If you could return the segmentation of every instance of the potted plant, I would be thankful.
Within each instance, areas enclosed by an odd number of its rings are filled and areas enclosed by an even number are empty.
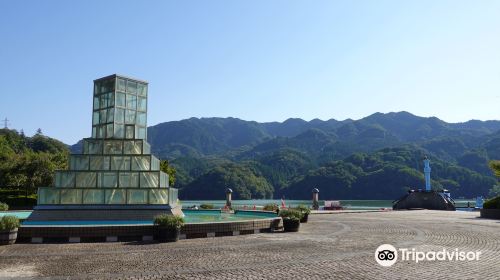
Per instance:
[[[3,216],[0,220],[0,245],[5,245],[14,244],[17,238],[17,234],[19,225],[20,225],[19,220],[17,217],[13,216]]]
[[[303,216],[301,212],[293,209],[288,209],[290,210],[280,210],[279,213],[280,217],[282,217],[284,230],[286,232],[295,232],[299,231],[300,223],[300,221],[302,217]]]
[[[0,202],[0,211],[8,211],[9,209],[9,207],[6,203]]]
[[[302,223],[307,223],[308,219],[308,217],[311,211],[307,206],[303,205],[300,205],[295,208],[302,213],[302,217],[300,221]]]
[[[263,208],[264,211],[269,211],[276,212],[279,208],[277,204],[269,203],[271,204],[266,204]]]
[[[179,240],[180,230],[184,224],[184,220],[182,217],[168,214],[162,214],[154,217],[154,223],[159,229],[159,236],[158,240],[161,242],[175,242]]]
[[[215,208],[213,204],[201,204],[200,207],[200,209],[209,210],[213,209]]]

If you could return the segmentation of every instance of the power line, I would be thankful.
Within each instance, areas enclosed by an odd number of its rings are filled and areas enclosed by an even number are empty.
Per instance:
[[[6,117],[4,120],[1,121],[4,123],[4,128],[7,129],[8,129],[9,121]]]

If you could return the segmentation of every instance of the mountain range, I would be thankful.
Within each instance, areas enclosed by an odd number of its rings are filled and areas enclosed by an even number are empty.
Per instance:
[[[309,198],[311,187],[323,188],[325,195],[341,199],[395,199],[409,188],[417,188],[423,185],[421,158],[429,155],[435,167],[433,178],[435,188],[452,188],[457,196],[487,195],[496,182],[487,164],[490,159],[500,159],[500,121],[483,121],[473,120],[462,123],[448,123],[434,117],[418,117],[407,112],[386,113],[376,113],[359,120],[315,120],[289,119],[283,122],[272,122],[262,123],[231,118],[194,118],[157,124],[148,128],[148,140],[154,154],[163,159],[168,159],[177,170],[177,184],[182,198],[195,199],[222,199],[225,187],[232,186],[235,190],[235,198],[270,198],[284,195],[299,199]],[[79,151],[81,142],[71,147],[73,151]]]

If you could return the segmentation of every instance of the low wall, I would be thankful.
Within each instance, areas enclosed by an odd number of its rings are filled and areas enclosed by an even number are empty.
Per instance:
[[[481,209],[480,213],[480,217],[482,218],[495,219],[500,219],[500,209]]]

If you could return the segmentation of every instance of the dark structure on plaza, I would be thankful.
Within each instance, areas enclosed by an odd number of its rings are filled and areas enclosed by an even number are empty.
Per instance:
[[[450,196],[449,192],[445,190],[438,192],[431,189],[431,181],[430,176],[431,170],[430,165],[430,161],[427,157],[424,160],[424,170],[426,186],[425,190],[411,190],[404,196],[398,200],[394,201],[393,206],[393,210],[414,209],[444,210],[452,211],[456,210],[454,203]]]
[[[168,175],[160,170],[160,160],[152,155],[147,140],[147,106],[148,82],[117,75],[111,75],[94,81],[92,124],[92,137],[83,139],[83,150],[81,154],[71,154],[69,164],[69,170],[56,171],[54,187],[41,187],[38,191],[38,203],[28,221],[84,220],[152,220],[155,215],[162,213],[182,215],[182,211],[177,204],[177,189],[169,186]]]

